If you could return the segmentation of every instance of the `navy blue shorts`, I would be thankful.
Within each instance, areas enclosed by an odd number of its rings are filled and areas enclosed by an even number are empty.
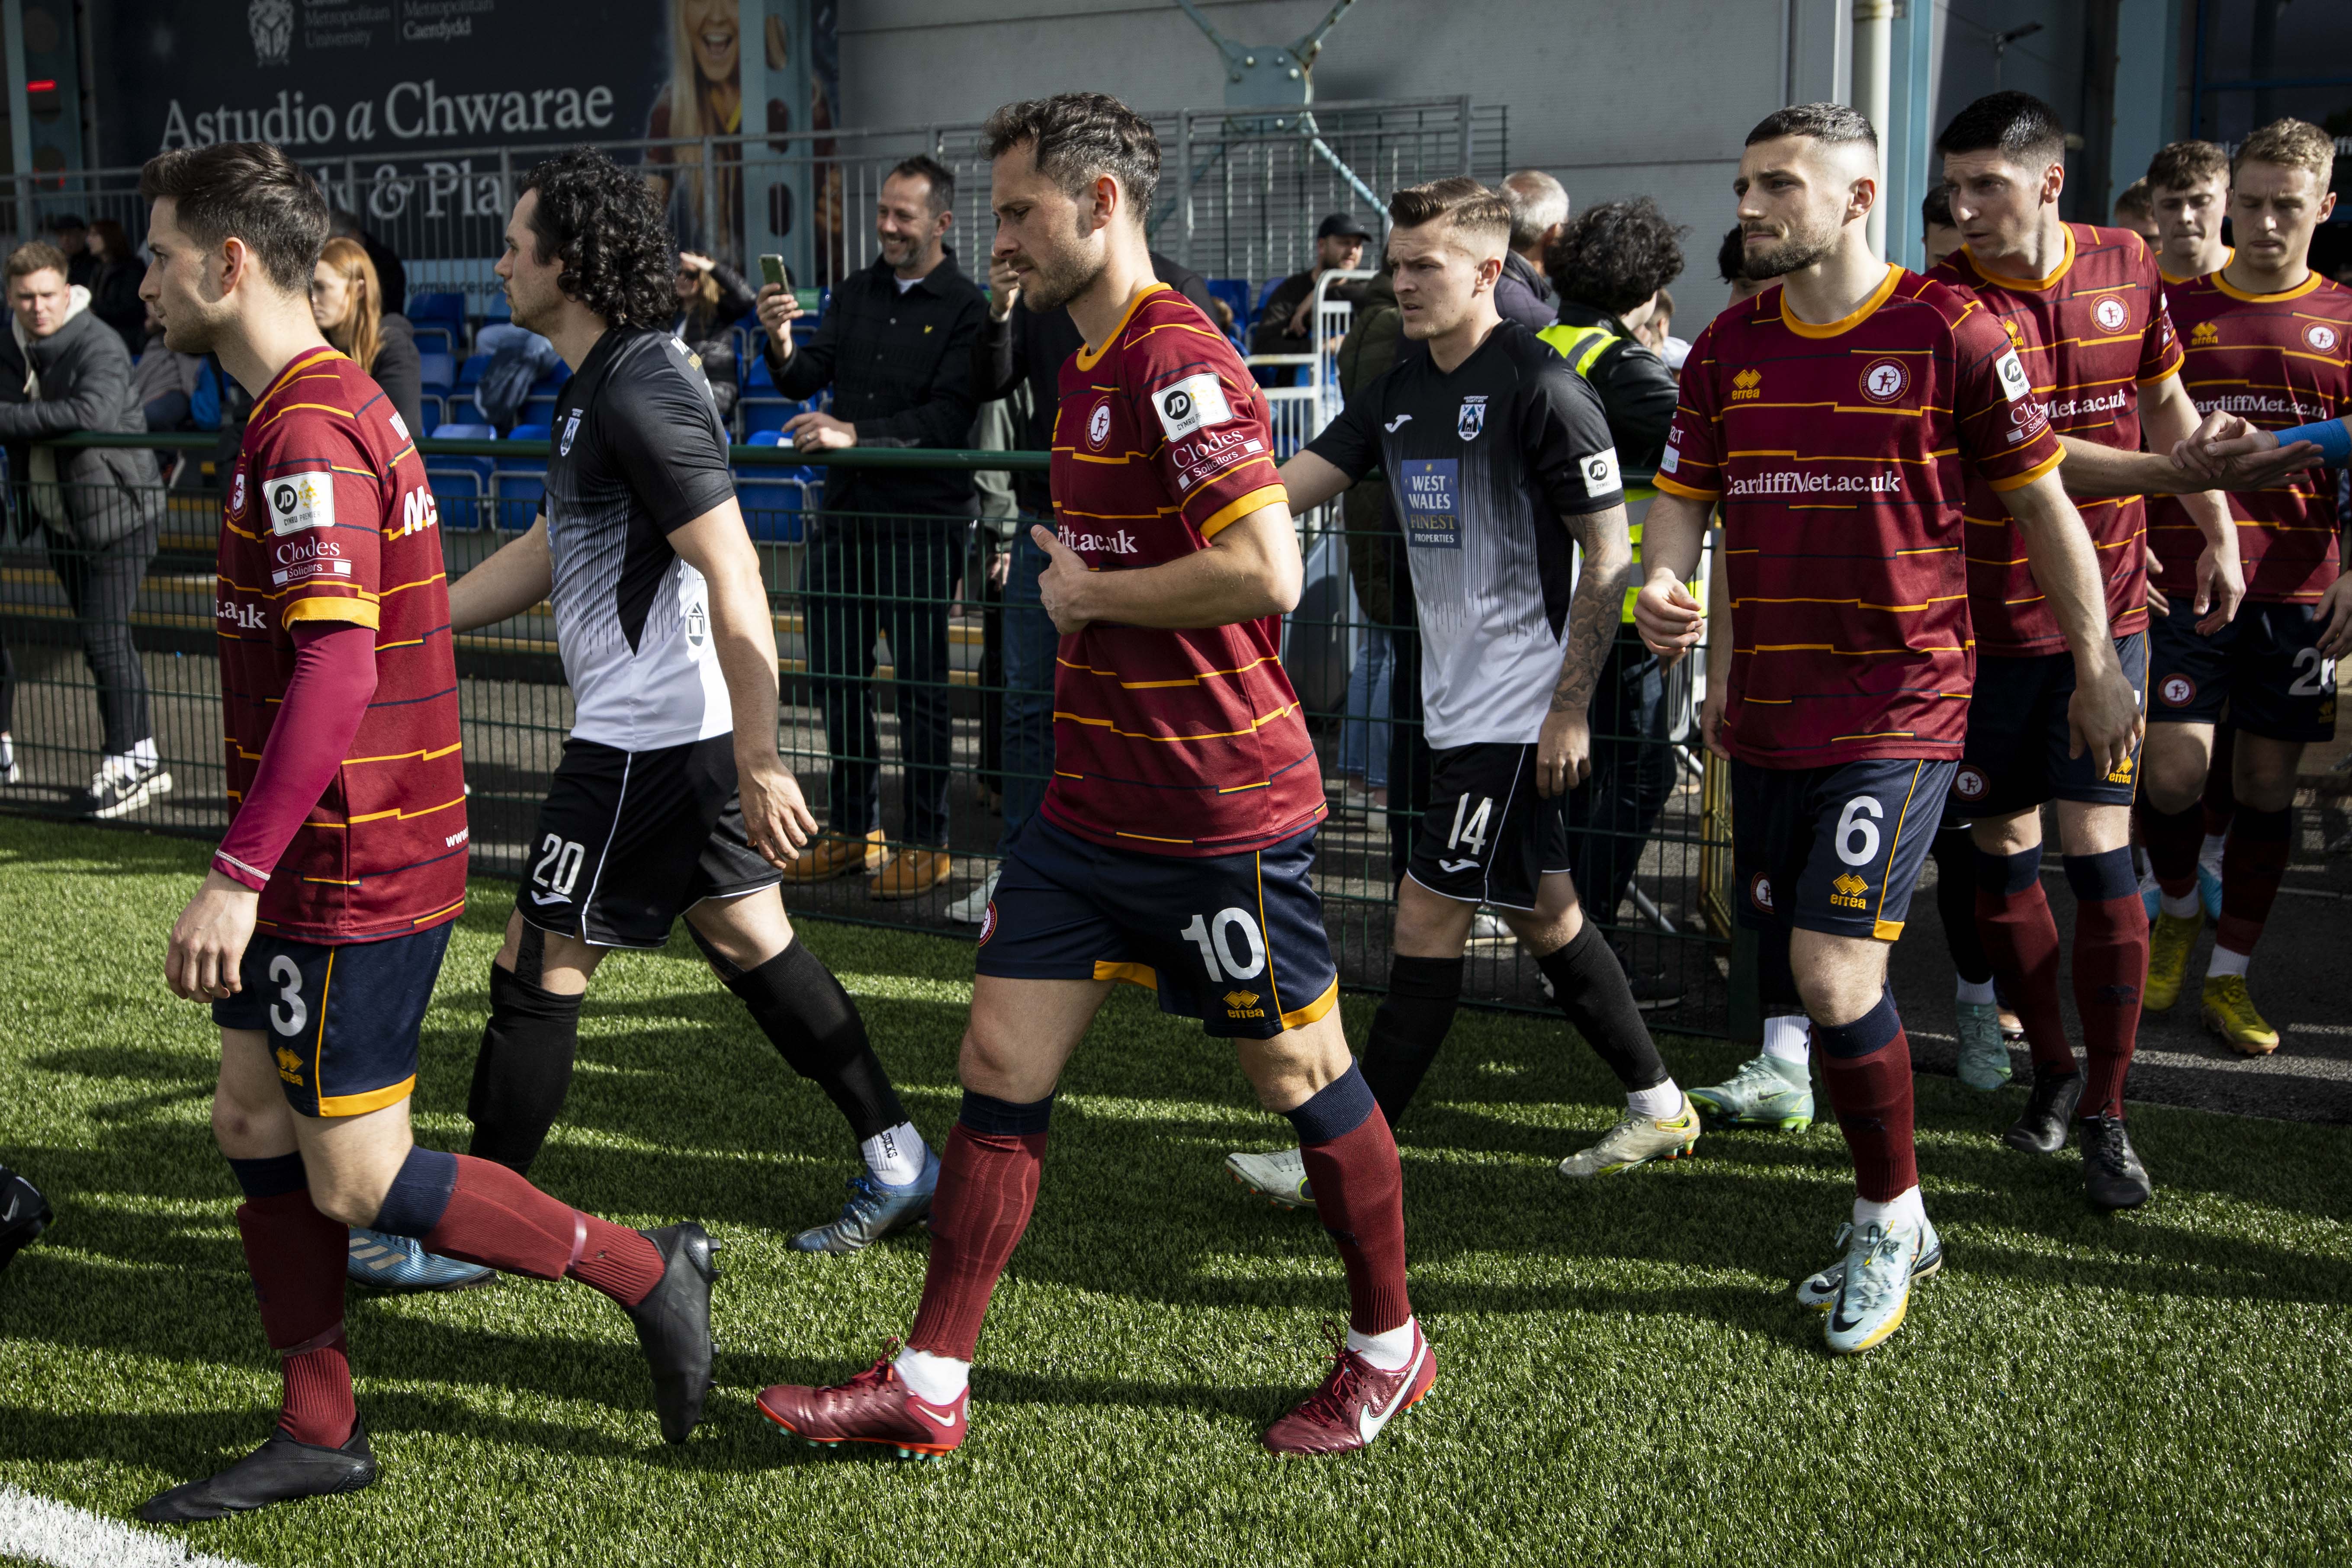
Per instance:
[[[2068,706],[2075,689],[2075,667],[2071,652],[2015,658],[1978,657],[1963,761],[1952,783],[1946,816],[1951,823],[2005,816],[2055,800],[2129,805],[2135,798],[2140,753],[2137,745],[2119,767],[2104,772],[2087,747],[2081,757],[2070,756]],[[2114,641],[2122,669],[2147,710],[2148,635],[2140,631]]]
[[[315,1117],[352,1116],[394,1103],[412,1093],[418,1063],[419,1034],[454,924],[446,922],[425,931],[378,941],[326,945],[255,935],[245,952],[239,971],[243,990],[213,1004],[214,1022],[221,1028],[262,1031],[271,1047],[285,1095],[297,1113]]]
[[[1763,768],[1734,760],[1732,766],[1734,865],[1740,889],[1733,901],[1743,922],[1755,930],[1779,924],[1835,935],[1895,941],[1904,928],[1909,902],[1931,845],[1956,763],[1948,760],[1878,759],[1795,771]]]
[[[2245,602],[2232,621],[2210,637],[2197,634],[2192,599],[2176,595],[2170,616],[2154,620],[2149,722],[2219,723],[2224,714],[2242,732],[2289,742],[2316,743],[2333,740],[2336,725],[2335,664],[2319,650],[2321,623],[2312,605]]]
[[[1011,979],[1113,979],[1156,988],[1162,1012],[1199,1019],[1209,1035],[1265,1039],[1319,1019],[1336,1003],[1338,980],[1312,878],[1315,830],[1311,828],[1259,852],[1205,858],[1160,856],[1101,847],[1058,828],[1041,814],[1032,814],[1011,847],[981,932],[976,966],[979,973]]]

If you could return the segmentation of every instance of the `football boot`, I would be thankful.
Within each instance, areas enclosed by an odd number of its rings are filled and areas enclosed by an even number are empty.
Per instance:
[[[1797,1302],[1807,1310],[1827,1311],[1834,1305],[1845,1277],[1845,1255],[1853,1228],[1850,1222],[1840,1227],[1834,1245],[1840,1255],[1836,1260],[1800,1282],[1796,1289]],[[1929,1223],[1923,1246],[1913,1266],[1911,1277],[1915,1282],[1936,1274],[1943,1265],[1944,1256],[1939,1236]]]
[[[279,1429],[259,1448],[215,1475],[169,1489],[141,1505],[137,1516],[152,1524],[212,1520],[283,1501],[355,1491],[373,1484],[379,1474],[362,1424],[356,1422],[346,1443],[335,1447],[299,1442]]]
[[[1782,1131],[1803,1131],[1813,1121],[1814,1105],[1808,1067],[1761,1053],[1742,1064],[1732,1078],[1718,1085],[1690,1089],[1689,1097],[1708,1131],[1749,1127],[1776,1128]]]
[[[898,1373],[892,1361],[897,1346],[894,1341],[870,1368],[841,1384],[829,1386],[772,1385],[762,1390],[754,1402],[760,1413],[776,1426],[814,1446],[833,1447],[850,1442],[889,1447],[901,1458],[934,1459],[954,1451],[967,1436],[970,1397],[968,1387],[949,1405],[934,1405],[918,1396]]]
[[[662,1256],[667,1266],[662,1279],[641,1302],[625,1309],[633,1321],[653,1377],[656,1406],[665,1441],[684,1444],[700,1420],[710,1383],[713,1349],[710,1323],[711,1289],[719,1272],[714,1256],[720,1247],[698,1224],[688,1222],[642,1232]]]
[[[1699,1114],[1690,1096],[1684,1095],[1675,1116],[1657,1119],[1630,1110],[1595,1144],[1563,1160],[1558,1168],[1563,1176],[1579,1179],[1620,1173],[1657,1159],[1673,1161],[1692,1151],[1702,1131]]]
[[[491,1283],[497,1271],[482,1265],[427,1253],[415,1239],[354,1226],[350,1232],[347,1254],[347,1279],[353,1284],[387,1294],[464,1289]]]
[[[1224,1168],[1231,1178],[1248,1191],[1266,1198],[1274,1206],[1294,1210],[1314,1208],[1314,1199],[1300,1150],[1295,1147],[1265,1153],[1237,1152],[1228,1155]]]
[[[1267,1449],[1277,1456],[1322,1456],[1364,1448],[1379,1436],[1390,1420],[1427,1395],[1435,1377],[1434,1355],[1415,1321],[1412,1352],[1404,1366],[1395,1371],[1381,1371],[1346,1342],[1345,1334],[1333,1325],[1333,1369],[1317,1392],[1266,1429],[1261,1439]]]
[[[2204,923],[2200,914],[2179,917],[2158,912],[2150,928],[2148,970],[2143,995],[2143,1010],[2150,1013],[2167,1010],[2176,1003],[2185,984],[2186,969]]]
[[[2200,996],[2204,1026],[2221,1037],[2233,1051],[2246,1056],[2266,1056],[2276,1050],[2281,1041],[2277,1032],[2263,1019],[2252,1003],[2244,975],[2207,975]]]
[[[1875,1221],[1855,1229],[1850,1226],[1842,1279],[1825,1326],[1828,1348],[1834,1354],[1852,1354],[1866,1351],[1884,1342],[1902,1325],[1923,1258],[1931,1251],[1932,1226],[1924,1220],[1888,1227]]]
[[[2069,1129],[2084,1084],[2080,1070],[2060,1076],[2037,1069],[2025,1110],[2004,1135],[2004,1142],[2011,1147],[2028,1153],[2055,1154],[2065,1149]]]
[[[1961,1083],[1982,1091],[1996,1090],[2010,1081],[2013,1070],[2009,1050],[2003,1038],[1998,1004],[1960,1002],[1956,1003],[1956,1025],[1958,1046],[1956,1072]]]
[[[2115,1114],[2083,1119],[2078,1125],[2084,1158],[2086,1194],[2094,1207],[2109,1212],[2143,1205],[2152,1196],[2152,1183],[2130,1140],[2123,1118]]]
[[[840,1215],[831,1222],[798,1232],[790,1241],[791,1250],[844,1255],[856,1252],[888,1235],[923,1220],[930,1211],[940,1171],[940,1158],[936,1151],[927,1150],[922,1173],[913,1182],[899,1187],[882,1183],[866,1170],[847,1182],[849,1196]]]

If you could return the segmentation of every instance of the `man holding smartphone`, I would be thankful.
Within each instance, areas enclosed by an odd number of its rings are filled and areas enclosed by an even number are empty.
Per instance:
[[[947,881],[950,742],[948,612],[973,500],[970,475],[949,469],[843,468],[827,470],[824,508],[812,532],[803,591],[810,671],[825,723],[832,763],[828,828],[785,874],[792,881],[814,882],[867,871],[872,897],[896,900],[921,896]],[[877,260],[838,283],[812,342],[796,348],[791,324],[803,313],[789,289],[769,282],[758,297],[769,369],[782,395],[806,399],[832,388],[831,410],[803,412],[786,423],[787,437],[803,453],[856,447],[961,447],[975,414],[969,365],[985,304],[944,243],[953,223],[954,176],[935,160],[919,155],[896,166],[877,200]],[[873,699],[868,685],[877,629],[890,645],[907,771],[903,830],[896,858],[885,846]]]

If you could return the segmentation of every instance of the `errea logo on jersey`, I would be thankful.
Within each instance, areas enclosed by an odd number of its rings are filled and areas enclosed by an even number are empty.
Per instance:
[[[1730,397],[1731,401],[1751,401],[1760,399],[1760,371],[1753,367],[1738,372],[1733,378]]]
[[[329,472],[315,471],[264,480],[261,493],[275,534],[286,535],[311,529],[332,528],[335,522],[332,477]]]
[[[2192,331],[2189,340],[2192,347],[2208,347],[2219,345],[2220,336],[2217,325],[2210,321],[2198,324]]]

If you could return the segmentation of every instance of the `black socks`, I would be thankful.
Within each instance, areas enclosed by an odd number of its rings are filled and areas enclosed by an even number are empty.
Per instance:
[[[799,1075],[821,1087],[842,1111],[860,1143],[909,1120],[874,1050],[856,1005],[828,968],[796,938],[782,952],[751,971],[739,970],[702,944],[715,972],[745,1005],[788,1065]]]
[[[560,995],[493,963],[490,979],[491,1010],[478,1057],[467,1112],[476,1127],[469,1153],[526,1175],[564,1103],[574,1068],[582,995]]]
[[[1555,1000],[1565,1018],[1596,1051],[1629,1092],[1662,1085],[1669,1077],[1633,996],[1625,972],[1596,926],[1587,920],[1575,938],[1552,952],[1537,957],[1538,966],[1552,984]]]

